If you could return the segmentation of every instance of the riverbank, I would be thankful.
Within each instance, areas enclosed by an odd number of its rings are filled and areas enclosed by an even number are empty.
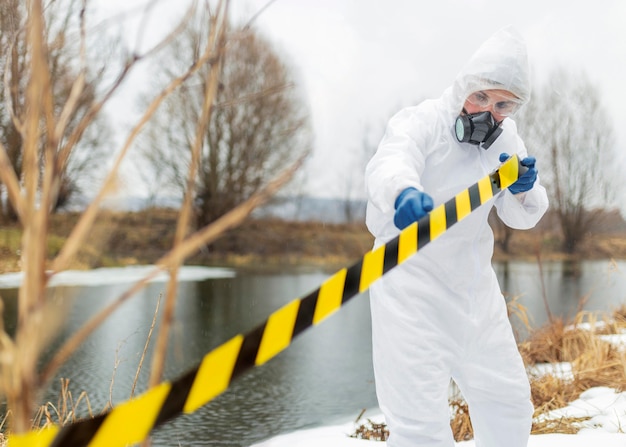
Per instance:
[[[623,429],[626,419],[626,394],[623,389],[626,354],[626,321],[623,308],[617,310],[611,315],[592,315],[582,312],[574,317],[570,325],[558,320],[534,332],[528,340],[518,345],[526,366],[531,386],[531,398],[535,409],[528,447],[546,446],[579,447],[591,445],[622,446],[626,439]],[[277,436],[252,447],[309,447],[321,445],[336,447],[365,447],[375,441],[382,447],[386,445],[389,434],[384,417],[378,408],[364,409],[354,422],[307,429]],[[457,447],[475,447],[474,436],[467,404],[452,387],[450,403],[452,432]]]
[[[616,389],[621,389],[625,362],[619,350],[607,347],[602,337],[608,337],[611,341],[623,328],[616,326],[613,331],[603,327],[601,332],[591,334],[587,329],[576,333],[570,330],[559,321],[548,331],[540,331],[543,336],[534,343],[535,348],[525,345],[520,346],[528,365],[538,362],[557,365],[561,372],[564,362],[569,360],[572,365],[568,371],[574,374],[557,383],[552,380],[533,382],[533,398],[538,411],[552,411],[552,404],[562,404],[579,399],[582,391],[599,384]],[[256,232],[262,232],[264,236],[273,235],[275,241],[267,244],[267,251],[276,246],[276,239],[294,244],[286,230],[292,229],[292,224],[282,222],[287,228],[282,227],[275,222],[259,221],[251,221],[245,226],[238,229],[232,238],[224,237],[224,242],[241,244],[242,248],[261,247],[258,243],[262,239]],[[298,227],[299,231],[293,234],[299,235],[309,249],[320,249],[319,231],[328,239],[336,232],[340,236],[345,238],[345,227],[314,224],[312,232],[305,235],[303,228]],[[114,241],[129,250],[132,241],[122,238],[125,233],[119,232],[113,227],[114,220],[110,220],[106,229],[98,227],[98,238],[94,233],[89,241],[89,247],[96,249],[93,243],[103,244],[102,235],[108,235],[108,245]],[[128,230],[134,225],[135,232],[128,233],[139,237],[144,229],[152,233],[173,229],[172,222],[166,219],[160,222],[152,216],[152,223],[147,229],[135,222],[119,226]],[[578,416],[570,418],[559,414],[557,427],[537,426],[536,430],[576,430],[580,420]],[[604,418],[623,408],[607,408],[600,416]],[[63,240],[63,236],[55,235],[50,242],[55,243]],[[138,255],[142,253],[142,243],[133,249]],[[582,352],[581,345],[596,350]],[[566,354],[568,347],[574,351],[570,358]],[[276,250],[279,255],[285,251],[284,247]],[[456,424],[460,427],[467,427],[467,422]],[[584,420],[596,424],[590,416]],[[467,439],[469,435],[461,433],[461,439]],[[590,360],[598,360],[598,365],[591,364]],[[211,255],[213,247],[205,253]],[[158,248],[157,241],[151,249]],[[362,236],[364,232],[357,230],[358,234]],[[583,318],[591,318],[585,313]],[[115,277],[119,279],[120,275],[116,273]],[[463,410],[462,415],[468,414]]]
[[[274,219],[250,219],[239,227],[230,231],[188,260],[187,264],[194,264],[245,267],[262,265],[267,268],[283,265],[315,266],[332,270],[350,265],[358,260],[372,247],[373,239],[363,223],[343,224],[331,224],[316,222],[291,222]],[[170,249],[176,226],[177,211],[169,209],[151,209],[139,212],[103,212],[71,268],[80,269],[148,264],[153,263]],[[589,234],[575,256],[560,251],[561,239],[547,224],[541,228],[525,231],[513,231],[506,252],[498,241],[503,240],[496,229],[494,261],[517,260],[593,259],[626,259],[626,231],[604,230]],[[21,231],[18,225],[0,227],[0,272],[19,271]],[[51,216],[47,258],[52,259],[60,250],[79,216],[76,212]]]

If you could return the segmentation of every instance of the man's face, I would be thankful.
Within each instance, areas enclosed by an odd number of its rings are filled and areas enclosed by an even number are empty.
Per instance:
[[[504,90],[494,89],[492,90],[483,90],[475,92],[469,95],[464,104],[464,109],[468,114],[481,113],[479,112],[490,111],[496,122],[501,122],[505,117],[513,115],[519,108],[521,104],[520,100],[510,92]]]

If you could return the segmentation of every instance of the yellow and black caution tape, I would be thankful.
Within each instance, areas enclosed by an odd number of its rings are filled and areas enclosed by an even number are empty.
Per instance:
[[[450,227],[467,216],[475,209],[518,180],[520,169],[518,157],[513,156],[492,173],[433,210],[426,216],[403,230],[396,238],[368,253],[358,262],[337,272],[318,288],[303,298],[294,300],[273,313],[260,325],[245,335],[239,334],[205,355],[201,363],[174,381],[164,382],[132,400],[119,404],[105,414],[61,427],[55,426],[23,434],[10,435],[9,442],[10,447],[122,447],[144,441],[153,429],[184,413],[192,413],[226,390],[232,381],[251,368],[265,363],[289,346],[295,337],[310,327],[318,324],[337,310],[350,299],[367,290],[371,284],[391,269],[405,261],[425,245],[440,236]]]

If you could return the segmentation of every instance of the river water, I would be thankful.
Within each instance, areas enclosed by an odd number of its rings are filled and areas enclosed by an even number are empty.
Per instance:
[[[377,407],[371,361],[370,321],[368,295],[364,293],[352,300],[340,311],[318,326],[303,333],[287,349],[265,365],[254,369],[233,383],[227,391],[193,414],[179,417],[155,431],[153,441],[154,446],[247,446],[279,434],[323,424],[355,419],[363,409]],[[244,333],[255,327],[282,305],[315,289],[330,275],[326,272],[286,268],[280,272],[220,271],[201,279],[183,275],[176,312],[176,322],[171,339],[171,348],[166,365],[165,378],[172,380],[196,365],[206,353],[238,333]],[[56,403],[59,391],[59,378],[69,378],[74,398],[85,390],[93,410],[102,409],[107,402],[121,402],[129,398],[158,300],[165,293],[165,281],[156,281],[126,303],[101,327],[97,330],[61,369],[42,400]],[[572,316],[578,308],[608,312],[626,303],[626,262],[591,261],[573,265],[556,262],[537,263],[513,262],[494,265],[507,300],[515,299],[525,310],[536,328],[548,320],[546,305],[554,316]],[[58,285],[51,290],[66,322],[50,351],[77,329],[84,321],[128,288],[130,280],[125,270],[93,271],[88,279]],[[0,293],[5,303],[5,324],[9,331],[15,327],[16,285],[2,280],[0,276]],[[136,393],[143,391],[148,379],[149,357],[137,378]],[[513,321],[518,336],[525,337],[525,328],[517,321]],[[86,407],[80,406],[79,411],[85,415]]]

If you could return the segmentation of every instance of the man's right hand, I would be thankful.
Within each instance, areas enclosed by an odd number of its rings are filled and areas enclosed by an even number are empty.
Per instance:
[[[434,204],[432,198],[427,194],[420,191],[413,187],[409,187],[402,191],[397,198],[394,205],[396,210],[394,217],[394,224],[401,230],[402,230],[426,215],[433,209]]]

